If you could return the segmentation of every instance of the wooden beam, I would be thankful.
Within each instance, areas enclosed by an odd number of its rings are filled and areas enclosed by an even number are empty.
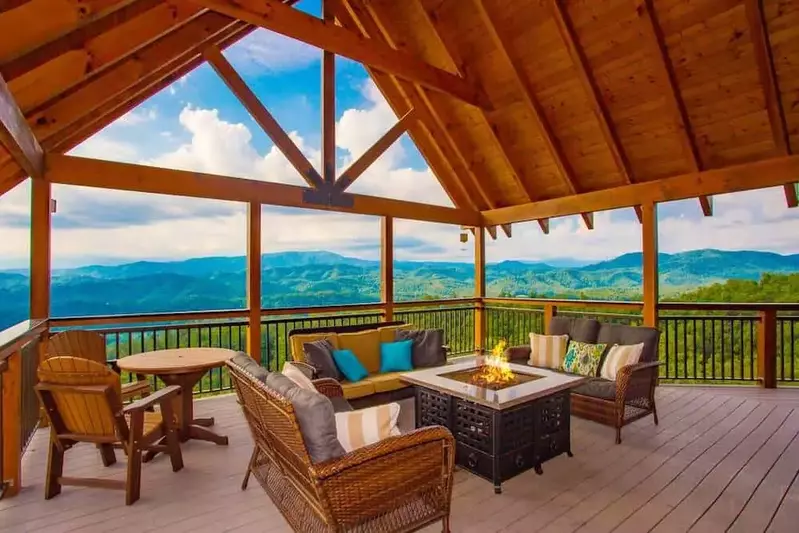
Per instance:
[[[573,215],[585,210],[598,211],[629,207],[649,202],[663,202],[693,198],[699,195],[713,195],[778,186],[796,181],[799,176],[799,154],[717,169],[689,173],[664,179],[617,187],[516,206],[507,207],[483,212],[483,223],[492,225],[534,220],[541,218]]]
[[[27,179],[27,176],[20,172],[8,176],[0,179],[0,197],[6,193],[13,189]]]
[[[323,186],[323,179],[289,136],[282,128],[244,81],[216,47],[209,47],[202,54],[228,87],[240,101],[259,125],[309,185],[317,188]]]
[[[658,238],[657,205],[651,201],[642,205],[642,268],[643,290],[643,325],[658,328],[659,273],[658,268]]]
[[[644,26],[645,33],[649,36],[648,40],[656,58],[655,64],[664,80],[666,89],[665,97],[678,129],[678,133],[686,156],[690,166],[690,171],[695,172],[704,170],[701,158],[685,104],[680,92],[673,66],[665,43],[665,39],[652,0],[634,0],[638,16]],[[698,198],[704,216],[712,216],[712,204],[710,199],[703,195]]]
[[[8,82],[72,50],[81,48],[90,40],[162,4],[162,0],[126,0],[92,14],[46,42],[19,53],[12,57],[5,60],[0,67],[3,76]]]
[[[8,87],[0,75],[0,142],[9,152],[19,165],[29,176],[38,178],[43,175],[44,165],[44,153],[39,143],[18,107]]]
[[[754,48],[754,54],[757,66],[775,146],[780,155],[792,155],[792,149],[777,76],[773,56],[762,0],[745,0],[745,12],[749,27],[749,32]],[[799,205],[795,184],[784,184],[784,191],[788,205],[793,208]]]
[[[342,191],[346,190],[359,176],[373,164],[376,160],[408,130],[410,123],[416,119],[416,114],[412,108],[393,126],[365,152],[355,161],[341,174],[336,182],[336,188]]]
[[[394,260],[394,229],[393,218],[389,216],[385,216],[381,218],[381,301],[384,306],[384,320],[388,322],[394,320],[394,272],[393,268]]]
[[[608,108],[605,104],[593,73],[579,40],[563,0],[552,0],[552,7],[553,17],[558,27],[562,39],[570,55],[575,70],[583,86],[591,107],[596,117],[605,141],[624,182],[629,185],[634,182],[631,166],[617,132]],[[635,211],[640,223],[642,217],[640,206],[636,206]],[[593,216],[590,223],[593,228]]]
[[[476,10],[499,52],[512,71],[514,81],[519,88],[524,103],[535,122],[541,136],[569,192],[573,194],[578,192],[576,179],[572,168],[550,124],[530,82],[524,72],[523,60],[514,53],[509,36],[498,31],[496,25],[496,16],[487,9],[483,0],[475,0]],[[542,231],[548,234],[548,224],[546,230],[542,224]]]
[[[262,255],[261,244],[262,212],[261,204],[254,202],[249,202],[247,206],[247,296],[248,318],[247,351],[252,358],[260,364],[262,359],[261,330],[261,271],[262,267],[261,260]]]
[[[760,381],[760,385],[765,388],[777,388],[777,341],[779,333],[777,315],[777,310],[768,309],[759,311],[759,319],[757,333],[757,349],[758,377]]]
[[[335,79],[335,54],[323,49],[322,54],[322,73],[321,77],[322,95],[321,113],[322,117],[322,173],[324,181],[331,185],[336,181],[336,128]],[[334,25],[335,20],[333,13],[332,5],[336,0],[322,0],[322,17],[326,24]]]
[[[474,296],[477,301],[475,306],[474,339],[475,351],[482,354],[486,349],[486,319],[485,306],[483,300],[486,294],[485,255],[485,234],[483,228],[477,227],[475,233],[474,253],[475,275],[475,291]]]
[[[464,101],[479,107],[490,107],[483,93],[458,76],[424,62],[414,56],[391,48],[373,39],[366,39],[355,33],[272,0],[193,0],[213,10],[267,29],[331,52],[396,75]]]
[[[4,13],[21,6],[33,0],[2,0],[0,3],[0,13]]]
[[[48,319],[51,314],[50,298],[51,286],[51,213],[52,194],[50,182],[36,177],[31,183],[31,237],[30,260],[30,316],[39,319]]]
[[[0,451],[0,459],[3,478],[0,482],[7,482],[8,484],[3,493],[4,497],[12,497],[18,494],[21,488],[22,472],[22,451],[21,432],[22,422],[21,418],[22,408],[22,353],[18,350],[2,362],[2,380],[3,386],[0,390],[0,425],[0,437],[2,444]]]
[[[327,206],[305,201],[304,196],[308,188],[264,181],[177,170],[164,169],[140,165],[96,160],[72,156],[49,154],[48,158],[47,179],[54,183],[111,189],[244,202],[257,202],[261,204],[370,215],[461,225],[479,226],[481,219],[479,212],[413,202],[346,193],[353,201],[352,207]]]

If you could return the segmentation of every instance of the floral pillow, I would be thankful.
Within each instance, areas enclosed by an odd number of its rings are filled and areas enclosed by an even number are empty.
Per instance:
[[[608,344],[593,344],[574,341],[570,341],[562,366],[562,370],[566,372],[587,376],[596,377],[602,355],[607,345]]]

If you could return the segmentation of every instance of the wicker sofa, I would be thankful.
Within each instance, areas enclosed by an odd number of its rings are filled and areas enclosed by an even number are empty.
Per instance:
[[[256,478],[293,529],[302,533],[358,531],[416,531],[441,520],[444,533],[448,533],[455,448],[453,436],[446,428],[434,426],[418,429],[400,436],[392,437],[320,463],[312,462],[292,403],[264,384],[266,371],[255,363],[251,365],[242,364],[242,358],[235,358],[227,363],[233,383],[255,444],[242,488],[246,489],[251,474]],[[328,397],[342,397],[343,391],[338,381],[328,378],[313,381],[317,391]]]
[[[360,408],[387,403],[413,397],[414,391],[412,386],[400,378],[402,372],[378,373],[379,359],[365,365],[370,372],[368,377],[356,383],[342,381],[341,385],[345,398],[356,408]],[[395,333],[398,329],[413,329],[413,326],[400,321],[340,326],[330,326],[314,328],[295,329],[289,332],[289,337],[292,362],[305,363],[304,343],[326,338],[334,342],[341,335],[373,332],[374,352],[379,354],[379,342],[393,342]],[[442,344],[441,348],[441,361],[445,362],[449,348]],[[356,353],[360,360],[361,354]]]
[[[655,328],[604,323],[591,319],[574,318],[558,316],[552,319],[547,335],[569,335],[570,341],[626,345],[644,343],[644,348],[639,363],[623,367],[615,382],[596,376],[572,390],[571,410],[574,415],[616,427],[616,443],[621,443],[621,427],[652,413],[656,425],[658,420],[654,394],[659,372],[658,351],[660,331]],[[511,360],[518,363],[527,363],[530,356],[530,345],[509,348],[506,353]]]

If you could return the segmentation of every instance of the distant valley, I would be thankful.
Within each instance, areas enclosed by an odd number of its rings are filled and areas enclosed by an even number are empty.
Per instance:
[[[245,259],[241,257],[207,257],[171,262],[136,262],[112,266],[90,266],[54,270],[52,285],[53,316],[138,313],[239,308],[245,303]],[[374,302],[379,300],[379,262],[346,257],[328,252],[286,252],[263,255],[263,307],[285,307]],[[529,296],[604,299],[638,299],[641,291],[641,253],[632,253],[597,263],[574,267],[555,266],[538,262],[506,261],[486,266],[487,295],[516,297]],[[659,255],[662,297],[677,297],[695,289],[732,280],[758,281],[767,273],[790,274],[799,272],[799,256],[750,251],[697,250],[683,253]],[[470,296],[473,292],[474,267],[469,262],[397,261],[395,265],[395,299],[400,300]],[[0,330],[28,316],[29,281],[26,271],[0,271]]]

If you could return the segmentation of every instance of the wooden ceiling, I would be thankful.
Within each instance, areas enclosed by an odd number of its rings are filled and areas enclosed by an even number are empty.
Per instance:
[[[64,153],[201,63],[209,45],[230,46],[259,24],[368,63],[375,82],[400,118],[414,110],[408,131],[457,208],[491,211],[791,155],[799,146],[799,0],[327,0],[329,9],[348,34],[319,32],[297,25],[267,0],[0,0],[0,35],[13,37],[0,40],[0,73],[44,152]],[[0,145],[0,186],[25,176],[14,156]],[[788,183],[784,188],[788,205],[796,206],[796,188]],[[712,212],[711,200],[701,196],[699,205],[707,215]],[[588,205],[582,215],[588,228],[594,223]]]

